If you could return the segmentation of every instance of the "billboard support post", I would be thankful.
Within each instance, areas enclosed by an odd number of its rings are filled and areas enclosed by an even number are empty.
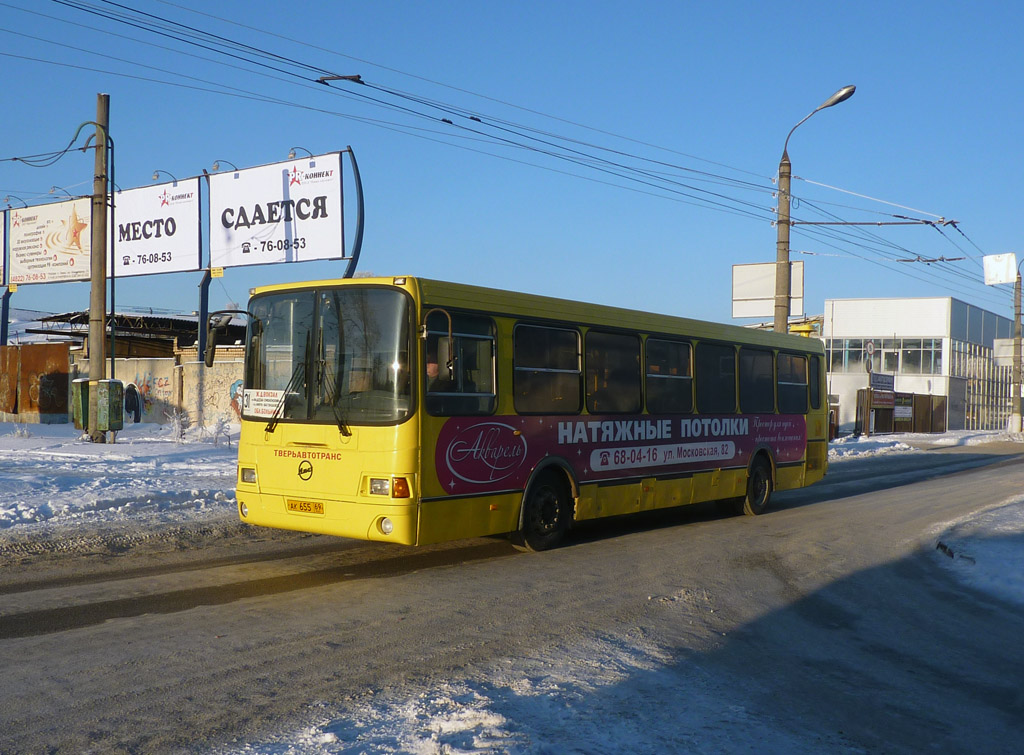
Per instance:
[[[208,333],[207,322],[209,311],[209,289],[212,279],[211,270],[208,268],[203,271],[203,277],[199,287],[200,291],[197,342],[198,354],[202,355],[206,351]]]
[[[4,291],[0,300],[0,346],[6,346],[8,341],[8,335],[10,308],[10,299],[13,292],[10,286],[5,286]]]
[[[353,277],[357,266],[362,245],[364,224],[364,198],[358,166],[351,146],[347,146],[345,151],[349,154],[352,165],[353,176],[356,193],[357,209],[357,220],[353,243],[352,255],[343,277],[348,278]]]

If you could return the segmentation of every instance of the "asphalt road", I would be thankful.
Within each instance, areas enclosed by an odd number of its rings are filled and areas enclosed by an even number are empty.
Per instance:
[[[297,724],[317,702],[343,707],[410,684],[471,675],[498,661],[601,636],[642,636],[735,697],[753,719],[800,731],[827,751],[1019,753],[1024,736],[1024,609],[967,589],[939,566],[941,525],[1024,492],[1024,458],[1009,446],[928,451],[908,460],[882,457],[836,464],[821,485],[776,496],[772,511],[764,516],[724,518],[707,506],[579,528],[566,547],[540,554],[520,554],[502,540],[480,539],[417,550],[245,528],[233,522],[125,539],[114,532],[82,534],[73,545],[23,543],[6,553],[0,584],[0,752],[199,752]],[[686,706],[687,690],[682,689],[663,705]]]

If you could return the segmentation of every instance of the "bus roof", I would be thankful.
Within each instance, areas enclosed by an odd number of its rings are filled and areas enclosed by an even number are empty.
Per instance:
[[[459,309],[556,322],[642,331],[647,333],[682,334],[699,338],[731,341],[778,348],[823,353],[823,345],[819,339],[706,321],[552,297],[409,276],[392,276],[323,280],[262,286],[254,289],[254,295],[291,290],[330,286],[368,285],[396,287],[413,292],[422,303],[429,306],[445,306]]]

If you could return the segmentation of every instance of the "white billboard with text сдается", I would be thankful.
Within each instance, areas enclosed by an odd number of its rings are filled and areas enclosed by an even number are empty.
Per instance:
[[[210,266],[220,267],[344,258],[343,211],[341,153],[329,154],[235,171],[227,171],[210,176]]]

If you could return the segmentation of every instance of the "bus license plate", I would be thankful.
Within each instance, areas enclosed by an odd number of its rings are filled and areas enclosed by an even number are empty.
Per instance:
[[[292,500],[287,500],[286,503],[287,510],[290,512],[306,514],[324,515],[324,504],[320,502],[316,502]]]

